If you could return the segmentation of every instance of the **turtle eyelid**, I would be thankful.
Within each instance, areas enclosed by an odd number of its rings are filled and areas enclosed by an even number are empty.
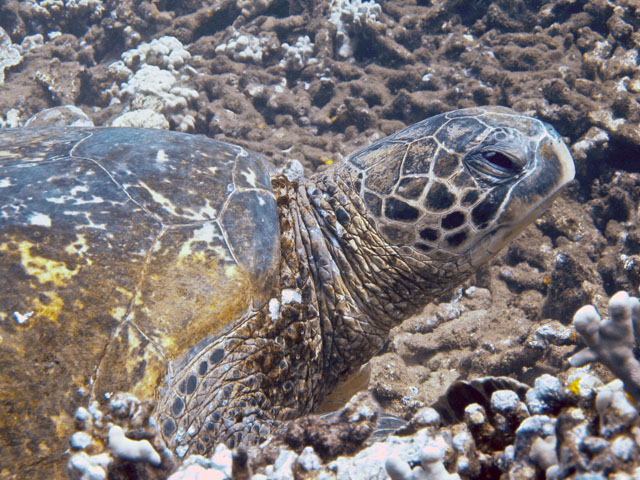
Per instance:
[[[495,145],[491,145],[468,153],[464,159],[464,163],[473,175],[482,182],[488,184],[498,184],[505,183],[521,173],[525,166],[522,159],[508,153],[503,149],[499,148]]]
[[[505,170],[518,171],[522,169],[522,166],[518,164],[520,162],[514,160],[511,156],[504,153],[500,151],[495,150],[491,150],[482,152],[483,157],[489,162],[497,167]]]

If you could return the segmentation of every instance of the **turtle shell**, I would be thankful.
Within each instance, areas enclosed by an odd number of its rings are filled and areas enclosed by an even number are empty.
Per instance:
[[[160,130],[56,127],[0,131],[0,347],[0,478],[9,472],[26,472],[32,464],[60,456],[67,449],[76,407],[106,398],[110,392],[127,391],[141,398],[152,398],[171,364],[189,354],[190,348],[222,331],[249,310],[263,305],[277,285],[280,243],[277,209],[266,162],[246,149],[204,137]]]

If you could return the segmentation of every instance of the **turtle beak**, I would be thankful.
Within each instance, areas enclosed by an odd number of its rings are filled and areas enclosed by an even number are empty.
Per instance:
[[[551,140],[551,146],[555,154],[555,156],[560,166],[561,172],[558,179],[558,190],[575,178],[575,165],[570,152],[566,144],[554,128],[550,125],[544,122],[543,122]]]

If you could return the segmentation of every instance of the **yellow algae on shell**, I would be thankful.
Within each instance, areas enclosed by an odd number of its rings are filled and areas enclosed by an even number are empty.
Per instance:
[[[232,261],[230,253],[221,258],[215,249],[206,249],[190,255],[183,255],[184,243],[174,241],[182,232],[171,232],[172,238],[162,240],[168,245],[159,252],[154,252],[146,273],[139,286],[138,293],[132,312],[132,318],[139,327],[148,334],[151,340],[161,346],[168,359],[173,359],[191,345],[217,333],[232,320],[239,317],[249,306],[254,295],[251,280],[247,272],[242,272]]]
[[[45,293],[41,294],[40,298],[35,299],[33,303],[34,308],[33,311],[35,316],[43,316],[55,321],[57,321],[64,306],[64,300],[55,294],[55,291]],[[43,303],[42,298],[46,298],[48,303]]]
[[[74,275],[79,271],[79,267],[70,270],[65,263],[49,258],[34,254],[30,251],[37,246],[27,240],[17,241],[15,247],[11,246],[11,242],[4,242],[0,244],[0,251],[8,252],[8,251],[20,253],[21,259],[21,263],[28,274],[36,277],[40,284],[45,284],[50,283],[58,287],[65,286]]]
[[[26,240],[19,240],[11,239],[0,244],[0,252],[7,252],[19,257],[17,261],[28,275],[38,283],[29,282],[33,289],[39,291],[39,295],[25,298],[22,308],[23,311],[10,312],[6,311],[2,314],[9,316],[13,315],[17,319],[23,319],[45,317],[56,322],[64,305],[64,300],[57,294],[57,290],[67,286],[79,270],[80,266],[70,269],[65,262],[42,256],[35,253],[37,246]]]

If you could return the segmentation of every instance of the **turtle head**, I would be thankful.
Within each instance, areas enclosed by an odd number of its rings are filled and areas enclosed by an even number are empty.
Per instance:
[[[398,247],[403,254],[427,259],[430,264],[453,266],[460,273],[471,272],[494,256],[507,242],[517,235],[549,206],[562,187],[574,178],[575,167],[567,146],[551,125],[502,107],[464,109],[438,115],[411,126],[350,155],[336,173],[359,193],[380,235],[389,243]]]

